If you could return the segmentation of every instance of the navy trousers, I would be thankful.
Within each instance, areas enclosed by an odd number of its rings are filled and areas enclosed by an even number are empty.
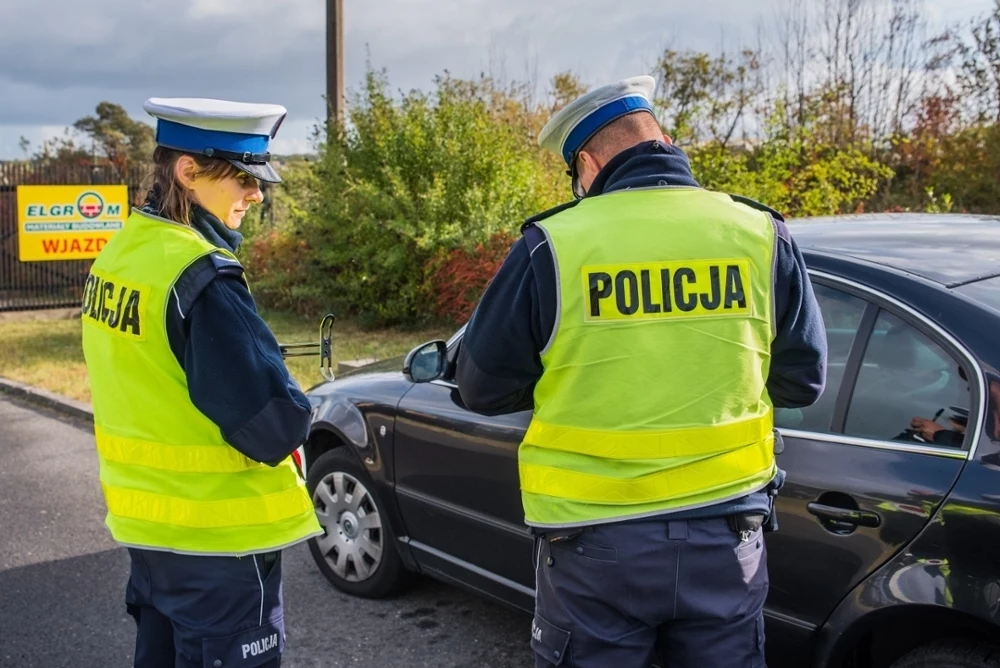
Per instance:
[[[725,517],[699,520],[658,520],[600,525],[580,530],[550,532],[536,537],[536,608],[531,630],[537,668],[557,666],[568,668],[648,668],[656,657],[664,668],[752,668],[765,667],[763,606],[769,586],[763,530],[741,533],[732,529]]]
[[[137,625],[134,668],[279,668],[285,641],[282,600],[280,552],[238,557],[195,556],[129,548],[131,571],[126,590],[126,604]]]

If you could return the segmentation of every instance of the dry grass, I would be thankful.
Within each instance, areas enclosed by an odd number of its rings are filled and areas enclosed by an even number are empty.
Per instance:
[[[90,396],[81,344],[81,324],[79,318],[66,313],[52,314],[39,313],[0,317],[0,376],[43,388],[88,403]],[[340,361],[371,358],[380,359],[401,355],[423,341],[450,336],[451,331],[441,328],[410,331],[386,330],[362,330],[348,323],[338,321],[334,328],[334,365]],[[280,343],[314,342],[319,340],[319,322],[285,314],[263,313],[264,318]],[[292,374],[304,389],[322,381],[318,368],[320,358],[316,357],[288,358],[287,364]]]

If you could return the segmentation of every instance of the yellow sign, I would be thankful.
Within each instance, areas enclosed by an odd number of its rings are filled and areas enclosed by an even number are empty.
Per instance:
[[[19,261],[42,261],[94,259],[115,232],[122,228],[129,214],[128,189],[126,185],[98,186],[76,185],[18,185],[17,190],[19,253]]]

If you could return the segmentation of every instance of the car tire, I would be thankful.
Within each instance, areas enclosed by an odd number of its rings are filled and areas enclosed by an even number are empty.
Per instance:
[[[1000,668],[1000,648],[990,644],[965,641],[945,641],[929,644],[915,649],[892,664],[891,668]]]
[[[307,486],[325,534],[308,540],[310,551],[317,566],[330,583],[343,592],[363,598],[383,598],[400,592],[409,580],[409,575],[399,555],[396,541],[384,505],[374,492],[374,486],[370,477],[347,447],[339,447],[322,454],[309,468]]]

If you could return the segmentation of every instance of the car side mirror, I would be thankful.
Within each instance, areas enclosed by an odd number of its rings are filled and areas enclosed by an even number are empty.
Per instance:
[[[411,381],[417,383],[429,382],[443,377],[447,368],[447,344],[443,341],[437,340],[420,345],[409,352],[404,360],[403,374]]]

